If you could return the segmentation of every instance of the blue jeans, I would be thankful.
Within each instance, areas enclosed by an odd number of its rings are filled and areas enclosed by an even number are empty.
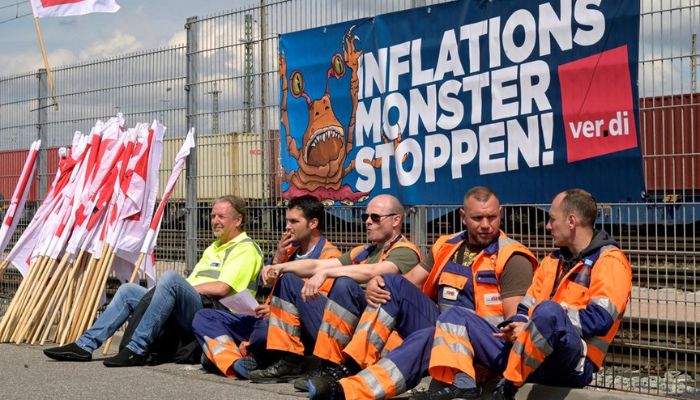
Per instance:
[[[201,296],[180,274],[173,271],[167,271],[157,284],[151,301],[126,347],[137,354],[145,355],[150,345],[156,338],[166,320],[172,315],[180,327],[192,333],[192,321],[196,312],[202,309]],[[148,290],[135,284],[125,284],[120,287],[109,305],[93,325],[75,342],[79,347],[89,352],[93,352],[119,328],[133,313],[135,308]]]

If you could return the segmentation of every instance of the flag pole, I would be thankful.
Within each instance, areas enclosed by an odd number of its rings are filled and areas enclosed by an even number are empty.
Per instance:
[[[41,49],[44,66],[46,70],[47,74],[47,78],[51,92],[53,104],[57,110],[58,108],[58,103],[56,97],[56,93],[55,88],[53,82],[51,69],[48,60],[47,56],[44,42],[43,37],[39,23],[39,19],[35,16],[34,18],[35,26],[37,32],[39,44]]]

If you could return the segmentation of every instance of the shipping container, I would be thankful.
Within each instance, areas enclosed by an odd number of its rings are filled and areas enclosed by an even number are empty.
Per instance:
[[[0,152],[0,164],[1,168],[0,179],[0,201],[10,201],[14,190],[17,184],[29,150],[17,150],[15,151],[8,151]],[[46,150],[48,176],[46,176],[48,186],[51,182],[58,166],[58,148],[51,148]],[[39,176],[35,174],[35,178],[31,184],[30,191],[27,198],[27,202],[33,202],[39,200],[38,189]]]
[[[227,133],[229,134],[207,135],[197,136],[197,168],[198,172],[197,191],[197,197],[199,201],[207,201],[228,194],[233,194],[246,199],[260,199],[268,197],[264,191],[264,184],[260,178],[263,174],[263,158],[262,141],[260,135],[249,133]],[[159,194],[163,193],[168,178],[176,155],[182,144],[184,139],[180,138],[169,138],[164,141],[164,149],[159,182]],[[184,172],[170,197],[174,200],[185,200],[185,179]]]
[[[640,120],[643,161],[646,189],[651,196],[660,197],[659,201],[670,202],[681,201],[689,196],[696,195],[700,187],[700,93],[655,97],[640,99]]]

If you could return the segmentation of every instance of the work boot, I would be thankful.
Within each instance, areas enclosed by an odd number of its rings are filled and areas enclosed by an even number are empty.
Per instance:
[[[259,383],[284,383],[289,382],[301,376],[304,372],[302,364],[289,361],[283,357],[265,369],[259,369],[250,372],[249,377],[252,382]]]
[[[309,392],[309,399],[322,400],[345,400],[344,392],[341,385],[336,380],[331,377],[326,375],[324,376],[313,377],[307,380],[306,384]]]
[[[45,349],[43,351],[46,356],[55,360],[60,361],[76,361],[80,362],[91,361],[92,357],[91,353],[81,348],[75,343],[72,343],[62,346]]]
[[[357,364],[351,359],[342,364],[337,364],[325,361],[324,364],[325,364],[320,371],[322,376],[329,376],[337,381],[343,378],[357,374],[361,370]]]
[[[250,379],[250,373],[258,368],[257,362],[254,357],[250,356],[246,356],[237,360],[233,363],[232,368],[235,372],[237,377],[244,379]]]
[[[415,393],[409,398],[412,400],[438,400],[461,399],[480,399],[481,397],[482,391],[480,387],[470,388],[467,389],[459,388],[453,385],[446,385],[440,388],[435,388]]]
[[[307,381],[314,377],[318,377],[324,375],[324,371],[325,367],[323,363],[315,368],[298,378],[293,381],[294,388],[300,391],[304,392],[308,392]]]
[[[492,396],[492,400],[514,400],[518,389],[513,383],[505,379],[501,379],[496,386],[493,392]]]
[[[303,392],[308,392],[308,388],[307,383],[311,378],[323,376],[327,376],[332,378],[336,381],[349,376],[354,375],[361,370],[354,361],[339,365],[326,360],[322,360],[320,365],[306,374],[298,378],[293,381],[294,387],[296,389]]]
[[[114,356],[103,360],[103,364],[107,367],[123,367],[144,366],[146,363],[146,355],[140,355],[134,352],[130,348],[125,347]]]

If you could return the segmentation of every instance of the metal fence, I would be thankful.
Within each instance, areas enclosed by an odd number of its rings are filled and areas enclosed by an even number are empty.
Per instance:
[[[54,72],[60,109],[51,108],[43,71],[0,79],[0,148],[8,154],[25,150],[34,138],[43,138],[45,148],[68,144],[74,130],[88,130],[96,119],[124,112],[129,125],[158,117],[168,128],[167,137],[183,136],[188,126],[195,126],[199,136],[197,149],[188,162],[187,174],[170,203],[156,251],[161,270],[191,268],[210,239],[208,215],[211,199],[231,191],[248,198],[251,215],[248,231],[270,255],[285,224],[279,188],[277,44],[279,34],[434,3],[429,1],[360,1],[289,0],[261,2],[260,6],[187,19],[187,44],[57,68]],[[697,358],[700,347],[696,334],[699,317],[698,244],[700,221],[700,96],[696,95],[697,57],[695,41],[700,29],[700,0],[641,0],[641,19],[639,80],[641,142],[647,191],[643,203],[601,204],[598,225],[613,234],[630,258],[634,271],[634,292],[622,326],[606,360],[606,367],[596,375],[593,386],[664,396],[694,398],[700,389]],[[503,229],[528,246],[541,258],[553,245],[545,229],[548,204],[511,204],[504,206]],[[437,236],[461,229],[456,205],[432,206],[410,206],[405,231],[425,251]],[[328,237],[344,249],[364,240],[363,227],[356,218],[361,208],[333,206],[327,214]],[[40,180],[33,200],[40,199],[55,168],[51,149],[43,154]],[[10,273],[0,284],[0,296],[10,297],[18,282]],[[167,146],[160,180],[166,180],[177,145]],[[0,172],[0,193],[12,192],[16,175]]]

